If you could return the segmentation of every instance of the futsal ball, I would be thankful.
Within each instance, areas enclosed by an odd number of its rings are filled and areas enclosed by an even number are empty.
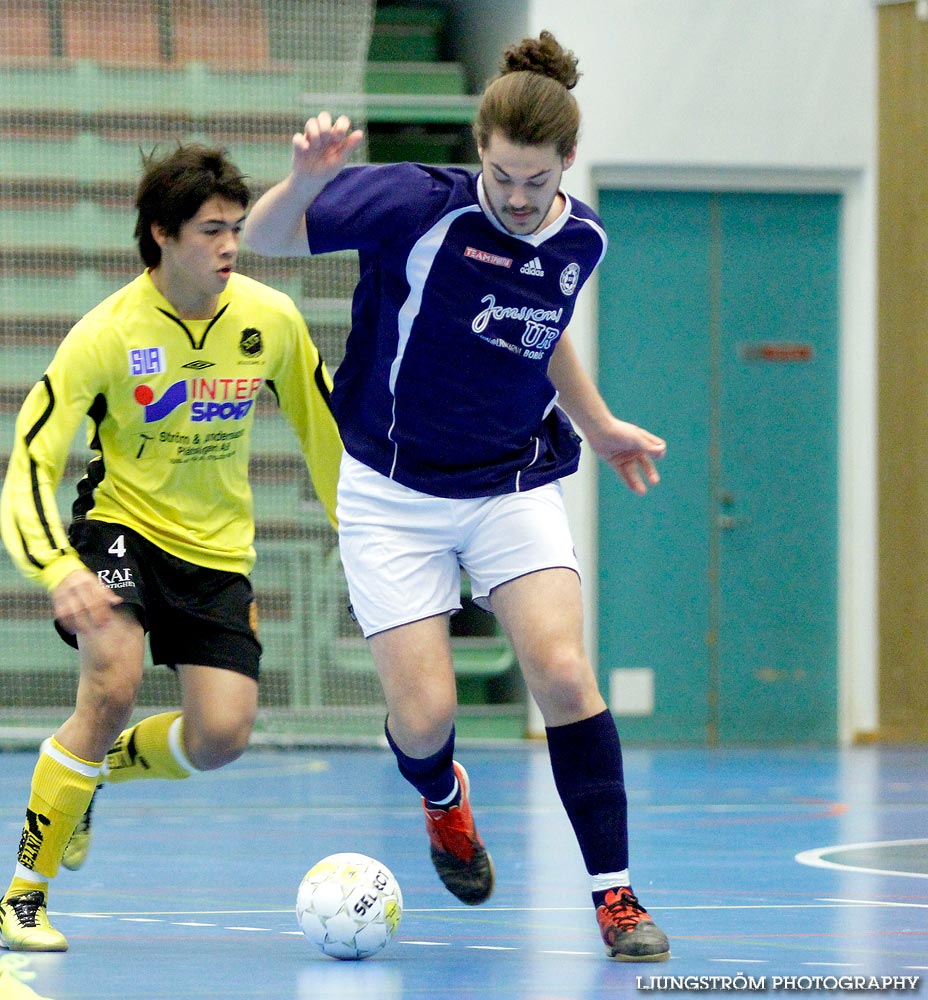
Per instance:
[[[392,940],[398,928],[403,910],[402,893],[394,876],[384,864],[365,855],[354,853],[337,853],[320,860],[305,875],[297,893],[296,914],[303,934],[327,955],[341,959],[363,959],[378,953]]]

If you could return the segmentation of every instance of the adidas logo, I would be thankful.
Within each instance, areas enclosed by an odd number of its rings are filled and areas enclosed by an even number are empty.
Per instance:
[[[537,257],[523,265],[520,269],[520,274],[543,277],[544,273],[540,259]]]

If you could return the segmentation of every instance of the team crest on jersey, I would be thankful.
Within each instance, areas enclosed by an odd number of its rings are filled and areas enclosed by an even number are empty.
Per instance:
[[[243,355],[247,357],[256,357],[263,353],[263,344],[261,331],[255,328],[247,328],[242,331],[240,341],[239,347]]]
[[[560,286],[562,293],[568,296],[573,295],[577,287],[580,274],[580,269],[578,263],[572,262],[565,267],[560,276]]]

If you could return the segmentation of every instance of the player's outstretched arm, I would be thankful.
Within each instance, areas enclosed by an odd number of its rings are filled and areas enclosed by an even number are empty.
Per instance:
[[[250,248],[261,254],[279,256],[309,256],[304,212],[319,193],[342,169],[351,153],[363,139],[363,131],[352,128],[350,120],[344,115],[334,121],[326,111],[317,116],[308,119],[302,132],[294,134],[292,141],[291,171],[286,178],[271,188],[255,203],[245,223],[244,240]]]
[[[562,335],[552,356],[549,368],[549,376],[558,392],[560,405],[577,426],[593,450],[616,471],[633,492],[642,494],[661,481],[654,462],[666,453],[666,442],[655,435],[633,424],[618,419],[612,414],[592,380],[583,368],[566,331]]]

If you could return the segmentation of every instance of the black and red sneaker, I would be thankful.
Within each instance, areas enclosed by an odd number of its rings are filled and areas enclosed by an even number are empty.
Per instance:
[[[467,771],[455,761],[453,765],[461,790],[460,804],[449,807],[431,807],[423,800],[433,865],[446,888],[461,901],[469,905],[479,905],[489,898],[494,888],[495,876],[492,861],[476,830],[469,800],[469,782]]]
[[[602,938],[609,957],[625,962],[666,961],[670,955],[670,948],[667,936],[663,933],[640,903],[630,886],[621,886],[606,892],[603,902],[598,906],[596,914]]]

